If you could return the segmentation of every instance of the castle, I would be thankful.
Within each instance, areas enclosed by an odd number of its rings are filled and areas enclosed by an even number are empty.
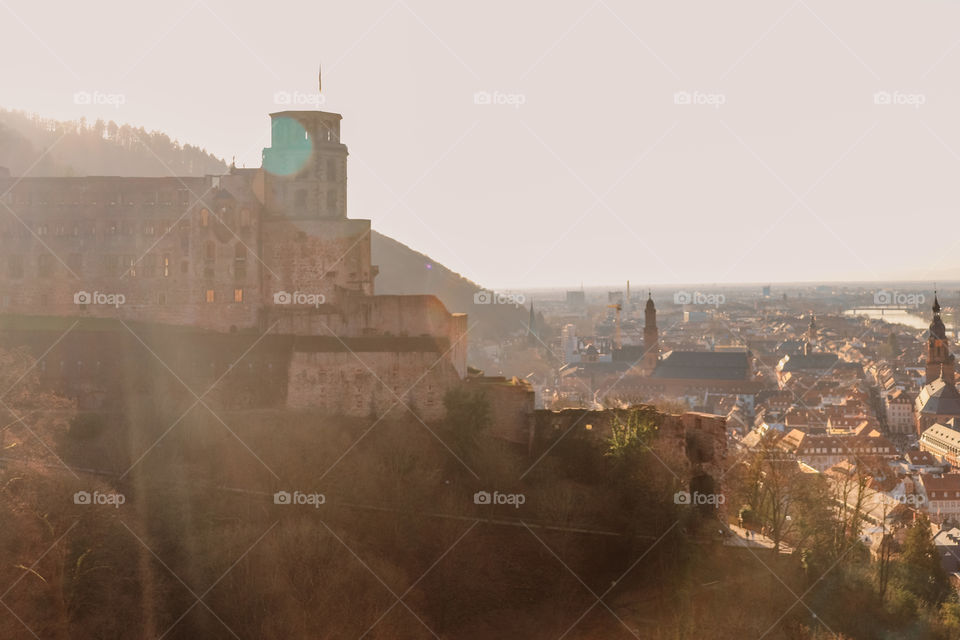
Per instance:
[[[212,383],[229,371],[224,387],[255,388],[259,380],[271,390],[234,399],[238,402],[291,407],[315,407],[363,417],[384,410],[401,397],[425,419],[441,417],[443,393],[466,378],[466,314],[451,314],[434,295],[375,296],[376,265],[371,264],[370,221],[347,218],[347,148],[341,141],[340,114],[317,111],[285,111],[271,114],[271,146],[264,149],[261,169],[232,169],[222,176],[151,178],[94,177],[60,178],[0,177],[0,341],[9,346],[28,344],[41,359],[40,369],[46,381],[88,408],[98,408],[110,399],[122,359],[140,342],[185,379]],[[246,374],[249,385],[236,382]]]

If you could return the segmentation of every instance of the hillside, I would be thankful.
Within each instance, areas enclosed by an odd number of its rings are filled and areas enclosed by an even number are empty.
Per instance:
[[[58,121],[19,111],[0,110],[0,166],[9,168],[12,175],[51,176],[72,176],[103,175],[157,177],[172,175],[195,176],[226,173],[227,164],[201,148],[171,140],[165,133],[100,120],[90,123],[83,119],[76,121]]]
[[[155,177],[172,175],[196,176],[227,173],[228,164],[201,148],[173,140],[163,133],[113,122],[58,121],[19,111],[0,109],[0,167],[7,167],[12,174],[49,177],[99,175]],[[451,312],[469,312],[472,337],[494,337],[524,330],[527,316],[523,308],[504,305],[474,305],[473,296],[481,287],[413,249],[374,231],[371,240],[374,264],[381,266],[375,289],[382,294],[432,294],[437,296]]]
[[[427,293],[436,295],[451,312],[468,312],[470,325],[474,327],[470,335],[484,336],[507,335],[514,332],[525,330],[528,319],[528,311],[522,306],[490,304],[479,305],[474,303],[474,294],[484,288],[423,254],[387,236],[373,230],[371,240],[372,262],[381,267],[375,283],[377,294],[406,294]]]

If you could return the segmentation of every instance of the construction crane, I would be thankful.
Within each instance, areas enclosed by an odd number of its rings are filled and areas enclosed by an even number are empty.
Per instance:
[[[622,304],[618,302],[619,303],[606,305],[608,306],[606,307],[615,309],[615,335],[614,344],[615,348],[620,349],[622,348],[621,335],[621,318]]]

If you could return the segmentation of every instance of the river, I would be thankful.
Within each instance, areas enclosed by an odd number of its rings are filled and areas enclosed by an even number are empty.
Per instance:
[[[854,309],[843,312],[846,316],[865,316],[875,320],[882,320],[886,322],[904,325],[913,329],[922,330],[927,329],[931,319],[902,310],[894,309],[887,310],[871,309],[858,310]]]

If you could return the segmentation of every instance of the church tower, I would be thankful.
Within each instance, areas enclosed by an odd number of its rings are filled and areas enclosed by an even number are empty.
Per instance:
[[[658,330],[656,322],[656,308],[650,292],[648,292],[648,299],[645,306],[644,345],[643,367],[648,373],[652,372],[659,360],[659,351]]]
[[[955,357],[950,353],[946,336],[946,330],[940,314],[941,309],[935,292],[933,311],[933,319],[929,327],[928,348],[925,382],[928,384],[941,376],[947,384],[953,386],[955,375]]]
[[[812,347],[817,344],[818,330],[817,328],[815,316],[811,310],[810,319],[807,331],[807,335],[806,337],[807,341]]]

